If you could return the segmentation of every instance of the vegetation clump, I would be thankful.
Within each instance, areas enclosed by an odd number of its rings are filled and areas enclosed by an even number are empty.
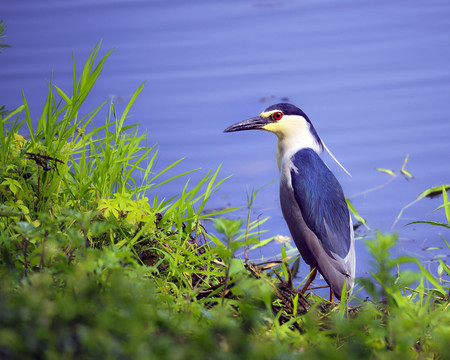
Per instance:
[[[145,146],[145,135],[139,135],[137,125],[127,125],[127,115],[143,86],[138,89],[119,117],[112,101],[106,110],[104,125],[98,126],[106,104],[83,114],[82,105],[100,74],[109,53],[96,63],[98,45],[87,60],[78,78],[74,61],[71,96],[51,83],[41,116],[35,121],[31,116],[25,96],[21,107],[0,116],[0,359],[134,359],[138,358],[173,359],[276,359],[447,358],[446,351],[450,336],[449,287],[446,278],[450,273],[448,265],[440,261],[440,276],[431,275],[416,259],[390,256],[396,237],[377,233],[375,239],[366,243],[373,257],[373,268],[369,277],[359,280],[369,298],[360,301],[356,294],[338,304],[330,303],[314,294],[304,297],[292,283],[297,265],[282,248],[281,260],[257,265],[236,258],[236,251],[260,245],[258,227],[266,220],[250,221],[250,210],[245,230],[242,221],[223,218],[230,209],[205,213],[206,202],[223,182],[218,177],[219,169],[209,172],[196,184],[187,183],[175,198],[161,200],[155,191],[162,184],[189,173],[180,174],[161,180],[178,162],[155,173],[157,148]],[[444,209],[450,228],[450,207],[446,187],[442,187]],[[207,232],[203,226],[206,219],[214,219],[216,234]],[[398,270],[403,263],[413,264],[417,270]]]

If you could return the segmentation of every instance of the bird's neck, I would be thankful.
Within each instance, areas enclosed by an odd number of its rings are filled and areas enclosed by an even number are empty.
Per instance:
[[[284,161],[288,160],[297,152],[301,150],[306,148],[310,148],[320,155],[323,151],[323,147],[321,143],[319,144],[315,138],[309,134],[302,136],[278,136],[277,151],[277,161],[279,170],[282,171],[282,165]]]

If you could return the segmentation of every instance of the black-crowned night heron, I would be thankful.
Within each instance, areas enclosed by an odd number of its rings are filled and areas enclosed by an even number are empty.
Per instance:
[[[344,284],[348,292],[352,290],[355,274],[355,261],[354,238],[352,223],[342,188],[336,178],[319,156],[326,147],[319,137],[307,115],[297,107],[286,103],[281,103],[269,107],[258,116],[230,126],[223,132],[230,132],[254,129],[259,129],[269,131],[277,135],[277,161],[281,176],[280,183],[280,196],[282,212],[297,247],[304,261],[311,266],[311,275],[302,290],[304,293],[316,275],[317,269],[331,288],[331,300],[333,293],[340,300]]]

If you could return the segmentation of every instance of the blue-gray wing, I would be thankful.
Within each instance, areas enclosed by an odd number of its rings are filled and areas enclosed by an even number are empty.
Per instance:
[[[348,255],[351,245],[351,235],[349,211],[346,203],[343,191],[338,181],[316,152],[308,148],[299,151],[293,155],[292,159],[294,167],[291,170],[291,179],[295,197],[307,226],[318,238],[327,254],[333,257],[336,254],[343,259]]]

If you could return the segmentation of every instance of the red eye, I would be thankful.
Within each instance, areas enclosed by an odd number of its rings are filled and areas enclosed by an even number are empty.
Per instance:
[[[273,120],[277,120],[277,121],[281,119],[283,117],[283,113],[281,112],[276,112],[272,114],[272,116]]]

